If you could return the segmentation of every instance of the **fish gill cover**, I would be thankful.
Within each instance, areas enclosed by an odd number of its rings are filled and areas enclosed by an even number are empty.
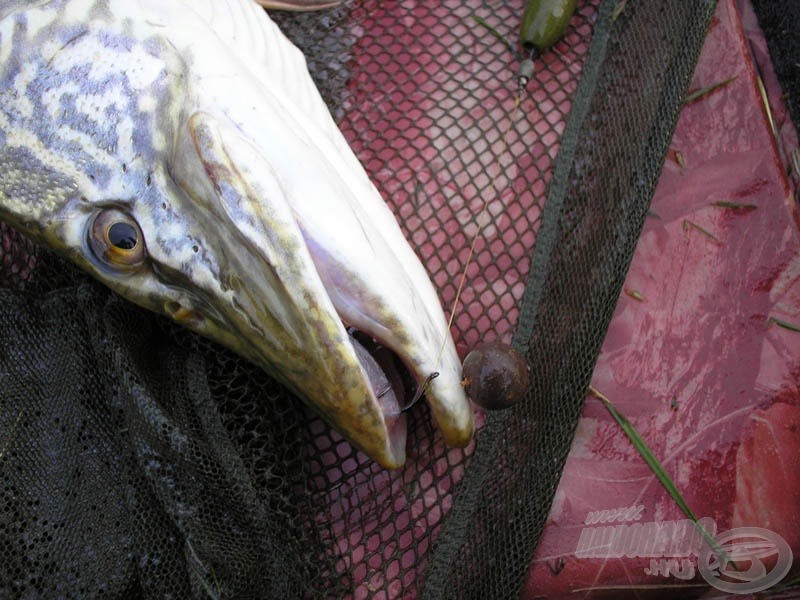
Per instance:
[[[523,3],[365,1],[313,15],[274,15],[289,36],[306,52],[310,70],[334,115],[428,269],[447,309],[453,304],[475,232],[480,231],[452,328],[461,355],[479,341],[495,338],[526,348],[532,367],[532,390],[522,405],[502,415],[478,415],[483,428],[467,450],[446,449],[422,404],[410,412],[408,458],[403,470],[385,471],[362,455],[259,370],[225,350],[129,305],[3,225],[0,275],[0,554],[0,596],[227,597],[479,598],[517,596],[526,579],[529,596],[567,594],[563,581],[603,581],[595,563],[551,567],[558,557],[539,551],[528,574],[541,533],[549,550],[560,514],[551,515],[553,500],[594,365],[620,292],[715,3],[581,1],[566,38],[543,56],[517,110],[515,106],[517,60],[500,40],[471,17],[479,16],[513,40]],[[757,429],[736,464],[759,461],[758,443],[769,434]],[[586,439],[586,415],[577,441]],[[777,418],[765,405],[766,421]]]

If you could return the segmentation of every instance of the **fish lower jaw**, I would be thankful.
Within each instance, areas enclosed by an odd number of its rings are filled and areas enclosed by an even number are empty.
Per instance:
[[[407,381],[410,376],[397,355],[367,334],[347,326],[348,336],[372,393],[380,408],[387,434],[387,452],[389,456],[378,461],[384,466],[395,468],[401,466],[405,461],[405,450],[407,434],[406,418],[403,409],[406,393]]]
[[[364,331],[348,326],[345,321],[345,328],[372,393],[380,408],[388,437],[387,443],[398,460],[404,460],[405,452],[406,424],[405,413],[421,400],[424,395],[445,444],[451,447],[465,447],[471,442],[474,431],[474,421],[471,406],[464,393],[460,378],[460,363],[455,367],[458,372],[454,375],[452,363],[442,364],[441,379],[438,372],[429,373],[425,379],[421,380],[420,370],[411,368],[402,355]],[[379,460],[385,466],[385,461]]]

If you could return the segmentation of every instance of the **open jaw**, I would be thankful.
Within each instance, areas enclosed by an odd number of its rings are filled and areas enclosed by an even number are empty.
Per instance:
[[[382,413],[392,455],[404,458],[407,434],[406,418],[403,410],[407,405],[407,396],[408,382],[413,381],[409,372],[396,353],[366,333],[351,327],[346,327],[350,343],[360,364],[372,393]]]

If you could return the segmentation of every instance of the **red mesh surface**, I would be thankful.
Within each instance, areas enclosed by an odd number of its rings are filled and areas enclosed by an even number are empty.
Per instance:
[[[341,128],[387,201],[393,208],[404,231],[425,263],[446,307],[452,307],[461,276],[468,264],[466,281],[456,311],[453,332],[461,354],[480,340],[500,338],[508,343],[515,325],[552,166],[591,35],[591,23],[597,3],[582,3],[564,40],[536,62],[536,74],[516,108],[518,61],[508,48],[472,17],[479,16],[514,43],[523,2],[510,2],[503,6],[487,7],[481,2],[452,1],[439,3],[399,3],[363,2],[354,7],[350,20],[356,23],[351,77],[342,104]],[[475,256],[468,262],[472,240],[477,232]]]
[[[503,42],[472,18],[478,15],[514,44],[523,1],[490,6],[483,2],[400,3],[373,1],[354,4],[348,18],[329,26],[351,38],[348,80],[337,103],[340,127],[399,220],[407,238],[423,260],[449,314],[465,270],[466,275],[453,322],[453,334],[461,356],[480,340],[512,340],[552,168],[588,47],[598,2],[581,2],[563,41],[536,61],[536,73],[518,103],[518,59]],[[419,407],[410,414],[407,464],[401,471],[387,472],[356,451],[318,419],[311,423],[314,439],[310,460],[318,522],[328,538],[327,556],[333,556],[346,588],[357,598],[413,597],[421,586],[428,553],[451,506],[454,492],[467,466],[474,443],[465,450],[446,449],[431,424],[427,408]],[[317,59],[310,60],[312,75]]]

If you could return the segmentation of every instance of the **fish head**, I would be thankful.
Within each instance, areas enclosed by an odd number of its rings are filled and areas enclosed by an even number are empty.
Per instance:
[[[381,465],[397,468],[405,461],[406,423],[401,407],[421,385],[446,443],[464,447],[473,433],[472,410],[460,384],[460,363],[437,295],[422,264],[408,244],[397,223],[332,120],[307,73],[303,57],[253,3],[222,0],[245,10],[247,23],[257,23],[267,58],[253,65],[219,32],[232,24],[213,23],[196,0],[177,19],[162,2],[68,0],[55,12],[39,5],[5,15],[0,22],[0,217],[79,265],[121,295],[231,349],[261,367],[316,409],[332,426]]]

